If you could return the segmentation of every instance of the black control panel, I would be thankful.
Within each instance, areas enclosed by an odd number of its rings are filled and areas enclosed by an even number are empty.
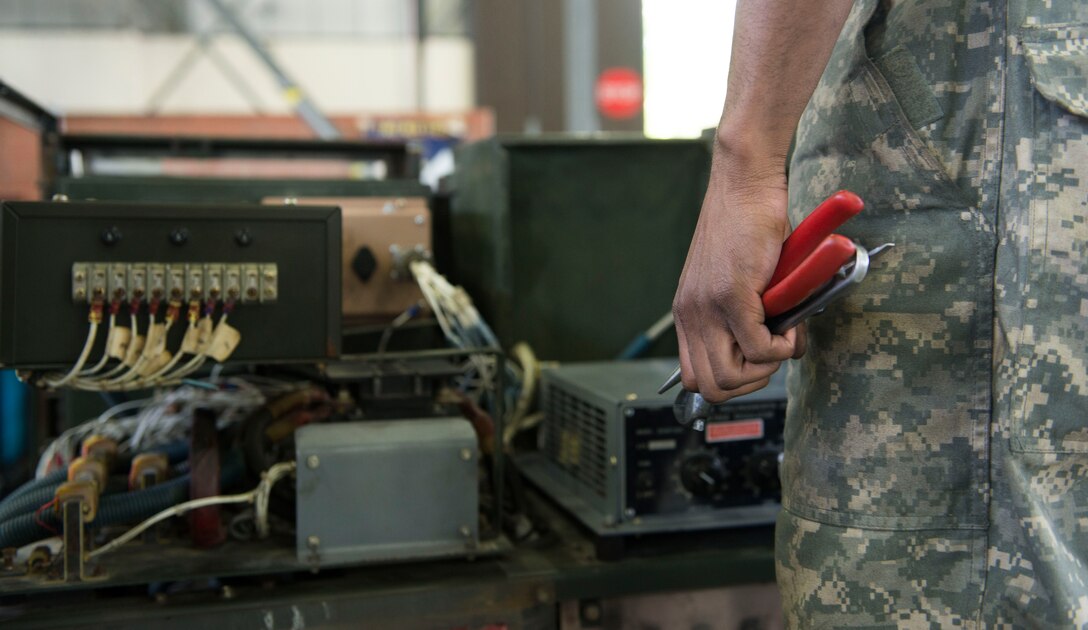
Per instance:
[[[671,407],[628,409],[625,414],[625,510],[628,516],[677,514],[689,511],[754,505],[779,502],[781,494],[778,473],[786,406],[785,399],[725,405],[716,408],[703,433],[677,424]]]

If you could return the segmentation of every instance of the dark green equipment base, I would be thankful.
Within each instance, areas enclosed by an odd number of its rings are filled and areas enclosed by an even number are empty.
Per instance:
[[[552,531],[551,543],[521,547],[492,558],[369,567],[312,574],[277,572],[275,556],[255,549],[245,566],[265,566],[263,577],[208,580],[185,592],[172,593],[160,586],[155,596],[140,588],[114,589],[69,594],[55,593],[0,599],[0,622],[6,627],[45,628],[49,627],[146,628],[190,630],[198,628],[302,627],[373,627],[378,628],[497,627],[505,623],[510,630],[557,627],[557,602],[683,591],[774,582],[771,528],[727,531],[691,536],[639,540],[632,544],[622,560],[610,562],[597,561],[594,541],[538,496],[531,502]],[[203,557],[205,563],[222,565],[231,559],[212,560],[215,553],[188,551],[190,558]],[[168,558],[157,567],[164,580],[170,573]]]

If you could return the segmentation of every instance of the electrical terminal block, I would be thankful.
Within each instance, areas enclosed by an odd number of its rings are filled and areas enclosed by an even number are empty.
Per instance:
[[[159,264],[148,264],[147,269],[149,299],[152,300],[160,301],[166,297],[166,270],[165,265]]]
[[[209,299],[218,302],[230,300],[245,303],[273,303],[278,300],[279,282],[277,263],[257,263],[235,264],[213,263],[170,264],[162,263],[99,263],[77,262],[72,265],[72,299],[74,303],[85,304],[95,300],[108,301],[120,300],[189,302]]]
[[[243,303],[251,303],[258,302],[260,298],[260,270],[258,265],[254,264],[248,264],[243,266],[242,273],[242,286],[243,290],[242,299]]]
[[[186,267],[186,274],[185,291],[186,299],[190,301],[201,301],[205,298],[204,283],[204,265],[196,264],[188,264]]]
[[[166,265],[167,287],[167,300],[179,302],[184,300],[185,296],[185,272],[184,265]]]
[[[235,265],[229,264],[224,266],[223,276],[224,290],[226,299],[236,301],[242,298],[242,289],[241,285],[242,269],[241,265]]]
[[[223,298],[223,265],[212,263],[204,265],[204,287],[206,296],[209,300],[218,301]]]
[[[146,299],[148,287],[148,265],[136,264],[138,265],[127,265],[128,285],[128,295],[130,300],[140,302]]]
[[[89,282],[88,283],[89,267],[86,263],[75,263],[72,268],[72,296],[73,302],[80,303],[84,303],[87,301]]]
[[[91,301],[106,299],[107,287],[108,265],[104,264],[93,264],[89,266],[88,293]]]
[[[108,291],[108,300],[119,302],[125,300],[128,292],[127,288],[128,280],[128,270],[127,265],[120,263],[113,263],[109,265],[107,285]]]
[[[260,275],[261,283],[260,302],[273,302],[277,299],[278,293],[278,269],[276,264],[263,264],[259,266],[261,270]]]

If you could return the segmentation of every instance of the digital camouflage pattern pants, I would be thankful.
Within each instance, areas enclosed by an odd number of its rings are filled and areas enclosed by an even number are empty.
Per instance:
[[[810,350],[791,370],[781,515],[777,531],[778,578],[790,627],[1019,628],[1088,626],[1088,255],[1088,3],[1074,0],[862,0],[856,3],[818,88],[799,124],[789,175],[791,219],[796,223],[830,193],[843,188],[858,192],[868,207],[840,231],[868,246],[893,241],[856,294],[810,321]]]

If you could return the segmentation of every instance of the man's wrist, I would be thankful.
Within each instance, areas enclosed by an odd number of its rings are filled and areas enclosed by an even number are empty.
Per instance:
[[[786,171],[786,160],[789,143],[788,136],[783,144],[780,133],[760,131],[758,127],[723,122],[717,129],[715,136],[714,157],[716,161],[733,168],[741,169],[750,175],[772,178],[781,178]]]

